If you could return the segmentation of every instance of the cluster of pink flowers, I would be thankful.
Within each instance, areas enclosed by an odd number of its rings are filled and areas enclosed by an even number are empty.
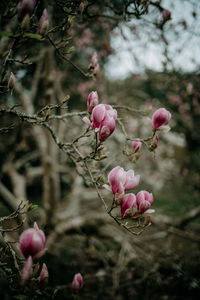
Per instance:
[[[26,230],[21,234],[19,244],[20,242],[20,249],[26,260],[24,267],[21,272],[21,285],[23,285],[31,278],[32,274],[33,259],[37,259],[41,257],[44,253],[45,252],[46,238],[44,232],[40,230],[36,222],[35,222],[33,228],[29,228]],[[48,281],[49,273],[48,275],[48,270],[46,264],[43,263],[42,268],[40,274],[40,279],[39,279],[41,283]]]
[[[114,131],[116,127],[117,112],[116,110],[112,108],[112,106],[105,104],[98,104],[99,102],[98,92],[94,91],[89,94],[87,103],[88,111],[88,112],[93,115],[91,117],[92,121],[91,121],[86,117],[83,118],[83,121],[92,128],[96,132],[98,132],[98,136],[100,141],[102,142],[106,140]]]
[[[111,170],[111,171],[108,175],[108,181],[110,185],[112,191],[115,197],[115,201],[116,205],[121,205],[121,217],[124,218],[133,215],[137,212],[142,214],[148,210],[152,204],[154,200],[152,194],[146,191],[141,191],[136,194],[130,193],[125,195],[125,192],[136,189],[139,183],[140,177],[139,175],[135,175],[133,170],[124,171],[124,169],[118,166]]]

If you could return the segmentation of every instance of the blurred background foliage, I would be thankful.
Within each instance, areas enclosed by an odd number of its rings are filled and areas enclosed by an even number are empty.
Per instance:
[[[1,184],[17,198],[20,193],[16,188],[15,176],[25,183],[25,196],[31,203],[39,205],[38,211],[29,214],[29,225],[37,219],[50,238],[56,231],[58,222],[67,210],[67,230],[59,235],[49,247],[46,259],[50,275],[50,285],[41,294],[19,287],[15,280],[10,280],[12,261],[6,252],[7,268],[0,267],[1,289],[2,299],[72,299],[71,283],[74,273],[81,272],[84,278],[84,287],[80,294],[80,299],[159,299],[198,299],[200,291],[199,272],[199,225],[200,205],[199,201],[200,183],[200,118],[199,61],[193,53],[199,40],[199,0],[171,1],[122,0],[110,1],[85,1],[73,0],[39,1],[28,28],[22,29],[16,14],[17,1],[4,1],[0,3],[0,18],[1,30],[0,34],[1,86],[0,103],[2,108],[19,105],[22,110],[31,113],[37,113],[46,105],[61,102],[66,95],[70,95],[67,112],[86,110],[87,97],[90,91],[97,90],[99,94],[101,103],[108,103],[112,105],[123,105],[142,110],[142,114],[119,111],[119,116],[129,134],[135,137],[147,137],[151,131],[148,119],[157,108],[164,107],[172,113],[170,133],[161,133],[158,147],[154,154],[143,148],[141,156],[135,166],[123,153],[125,140],[119,127],[106,144],[109,155],[104,161],[99,163],[98,168],[104,170],[103,177],[106,182],[108,171],[117,164],[127,168],[133,168],[142,178],[140,189],[152,190],[155,197],[154,207],[156,211],[152,226],[139,237],[133,237],[116,226],[108,218],[102,219],[94,216],[97,210],[104,214],[103,209],[92,187],[80,181],[72,162],[54,148],[53,141],[48,144],[47,156],[54,157],[61,167],[59,171],[52,167],[53,174],[58,174],[57,212],[51,224],[45,221],[43,195],[44,189],[43,174],[40,167],[44,165],[43,159],[39,153],[36,135],[31,125],[19,121],[16,117],[0,112],[0,129],[14,123],[14,129],[0,135],[0,152]],[[84,125],[79,117],[65,121],[59,136],[65,141],[69,141],[79,134]],[[38,21],[44,8],[48,9],[50,25],[46,37],[37,36]],[[96,50],[99,56],[100,72],[96,77],[86,76],[91,57]],[[186,69],[188,56],[183,54],[182,59],[177,67],[178,58],[187,47],[191,43],[190,55],[194,64]],[[16,76],[16,87],[11,93],[7,91],[7,84],[11,71]],[[1,217],[13,210],[5,200],[1,191]],[[158,69],[145,65],[146,56],[154,62],[156,56],[161,64]],[[163,20],[162,12],[165,8],[171,11],[171,20]],[[135,68],[131,72],[127,65],[131,65],[136,60]],[[180,20],[181,5],[187,5]],[[125,45],[130,53],[118,50]],[[104,192],[107,202],[111,201],[109,193]],[[28,102],[31,98],[33,110],[29,110]],[[56,108],[56,114],[62,113],[62,108]],[[53,122],[54,128],[60,128],[57,122]],[[157,55],[157,48],[160,49],[161,55]],[[77,218],[87,216],[84,221]]]

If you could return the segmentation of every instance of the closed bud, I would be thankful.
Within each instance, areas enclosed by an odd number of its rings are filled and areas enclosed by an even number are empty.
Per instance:
[[[12,71],[10,74],[10,75],[8,83],[8,87],[9,89],[13,89],[15,85],[15,77]]]
[[[20,247],[21,251],[25,258],[29,257],[30,255],[34,260],[34,258],[38,258],[42,256],[44,254],[46,241],[45,235],[43,231],[39,229],[37,224],[35,221],[34,226],[34,228],[30,228],[26,230],[21,234],[20,239]]]
[[[87,109],[89,113],[92,113],[93,108],[97,105],[98,105],[99,101],[99,97],[97,91],[93,91],[89,94],[87,102]]]
[[[21,24],[21,28],[24,30],[28,30],[30,25],[30,18],[29,14],[26,14],[24,18],[23,19],[23,20]]]
[[[20,0],[18,4],[17,11],[19,20],[23,20],[26,15],[28,14],[30,17],[32,14],[36,4],[36,0]]]
[[[24,267],[21,272],[21,283],[20,283],[22,286],[26,284],[26,283],[30,278],[32,275],[32,267],[33,263],[32,258],[33,257],[29,256],[26,261]]]
[[[165,21],[165,22],[169,20],[170,20],[171,16],[171,12],[169,10],[165,9],[162,11],[163,20]]]
[[[130,194],[125,195],[122,201],[121,206],[121,217],[124,218],[128,217],[135,214],[137,208],[136,197],[134,194],[130,193]]]
[[[154,130],[158,130],[167,131],[170,129],[167,125],[169,122],[171,118],[171,115],[169,111],[168,112],[165,108],[161,108],[157,110],[156,110],[153,115],[152,118],[152,125]]]
[[[134,153],[139,152],[140,152],[142,145],[143,144],[139,141],[133,141],[132,144],[132,149]]]
[[[82,288],[83,284],[83,278],[81,274],[79,273],[77,274],[75,274],[75,275],[72,282],[72,289],[76,292],[77,292]]]
[[[45,263],[43,263],[41,272],[40,273],[40,279],[39,277],[40,283],[47,284],[48,282],[49,275],[48,270],[48,269]]]
[[[44,9],[41,17],[39,21],[39,25],[38,30],[39,34],[44,35],[47,33],[49,26],[49,20],[48,13],[46,9]]]

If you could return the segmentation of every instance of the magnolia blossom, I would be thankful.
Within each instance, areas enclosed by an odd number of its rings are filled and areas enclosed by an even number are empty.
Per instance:
[[[40,282],[48,282],[49,275],[48,270],[48,269],[45,263],[43,263],[41,272],[40,273],[40,279],[39,277]]]
[[[145,213],[143,212],[147,211],[154,201],[154,199],[152,193],[150,193],[146,191],[141,191],[137,193],[136,198],[138,210],[141,213]]]
[[[87,109],[89,113],[92,113],[93,108],[99,104],[99,97],[97,91],[93,91],[89,94],[87,102]]]
[[[46,34],[48,30],[49,26],[49,20],[48,13],[46,9],[44,9],[41,17],[39,21],[38,32],[42,35]]]
[[[39,229],[37,224],[35,221],[33,229],[32,227],[26,230],[21,234],[20,239],[20,247],[21,251],[25,258],[26,258],[30,256],[34,259],[34,258],[38,258],[42,256],[43,255],[46,242],[46,240],[45,235],[43,231]]]
[[[152,125],[155,131],[156,130],[169,130],[170,128],[169,126],[165,126],[168,124],[171,117],[171,115],[169,111],[168,111],[164,108],[159,108],[161,109],[156,110],[153,115],[152,118]]]
[[[108,181],[111,187],[113,194],[117,195],[121,195],[126,191],[135,189],[138,185],[139,184],[140,176],[138,175],[135,176],[134,171],[132,170],[124,171],[124,169],[119,166],[118,166],[113,169],[112,169],[108,175]]]
[[[92,111],[92,122],[86,117],[83,118],[83,121],[89,126],[93,129],[99,132],[99,140],[103,142],[104,141],[113,133],[116,127],[117,111],[113,109],[110,105],[102,104],[97,104]]]
[[[124,218],[129,216],[132,215],[137,208],[136,198],[135,194],[131,193],[126,195],[125,195],[122,201],[121,206],[121,217]]]
[[[77,292],[82,288],[83,284],[83,278],[81,274],[79,273],[75,274],[75,275],[72,282],[72,289],[76,292]]]
[[[29,16],[32,15],[34,9],[36,4],[36,0],[20,0],[18,4],[17,10],[18,16],[18,17],[21,21],[28,13]]]
[[[33,261],[31,256],[29,256],[26,261],[24,267],[21,272],[21,284],[22,286],[26,284],[25,283],[29,280],[32,275],[32,269]]]

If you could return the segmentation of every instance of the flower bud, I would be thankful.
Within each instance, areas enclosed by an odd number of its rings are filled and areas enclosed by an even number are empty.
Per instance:
[[[39,34],[44,35],[47,33],[49,26],[49,19],[47,9],[44,9],[41,17],[39,21],[39,25],[38,30]]]
[[[168,123],[171,117],[171,115],[169,111],[168,112],[165,108],[161,108],[157,110],[156,110],[153,115],[152,118],[152,125],[155,131],[156,130],[165,130],[165,131],[170,129],[169,126],[166,126]]]
[[[89,113],[92,113],[93,108],[97,105],[98,105],[99,101],[99,97],[97,91],[93,91],[89,94],[87,104],[87,108]]]
[[[122,195],[120,194],[124,193],[124,186],[126,179],[126,173],[122,167],[118,166],[113,169],[112,169],[108,175],[108,181],[111,187],[113,194],[115,194]]]
[[[10,75],[8,83],[8,87],[9,89],[13,89],[15,85],[15,77],[12,71],[10,74]]]
[[[147,211],[154,201],[152,193],[150,193],[146,191],[141,191],[137,194],[136,198],[138,210],[141,213],[145,213],[143,212]]]
[[[26,15],[28,14],[30,17],[32,14],[36,4],[36,0],[20,0],[18,4],[17,11],[18,9],[18,16],[19,20],[23,20]]]
[[[39,277],[40,283],[44,283],[47,284],[48,282],[49,275],[48,270],[48,269],[45,263],[43,263],[41,272],[40,273],[40,279]]]
[[[32,267],[33,263],[32,258],[30,255],[27,259],[23,269],[22,268],[21,275],[21,283],[20,283],[22,286],[26,284],[25,283],[29,280],[32,275]]]
[[[26,14],[24,18],[23,19],[23,20],[21,24],[21,28],[24,30],[28,30],[30,25],[30,18],[29,14]]]
[[[97,72],[98,74],[100,68],[99,65],[98,60],[98,56],[96,52],[95,52],[92,57],[90,63],[89,68],[92,68],[93,70],[93,74],[96,75],[97,75]]]
[[[34,228],[30,228],[26,230],[21,234],[20,239],[20,247],[21,251],[25,258],[29,257],[30,255],[34,260],[34,258],[38,258],[41,257],[44,253],[46,241],[45,235],[43,231],[41,229],[40,231],[36,222],[34,224]]]
[[[165,9],[162,11],[163,20],[166,21],[170,19],[171,17],[171,12],[169,10]]]
[[[137,207],[136,198],[135,194],[131,193],[126,195],[125,195],[121,204],[121,217],[123,218],[133,215],[136,211]]]
[[[81,274],[79,273],[75,274],[75,275],[72,282],[72,289],[76,292],[77,292],[82,288],[83,284],[83,279]]]
[[[142,145],[143,144],[139,141],[133,141],[132,144],[132,149],[134,153],[139,152],[140,152]]]

